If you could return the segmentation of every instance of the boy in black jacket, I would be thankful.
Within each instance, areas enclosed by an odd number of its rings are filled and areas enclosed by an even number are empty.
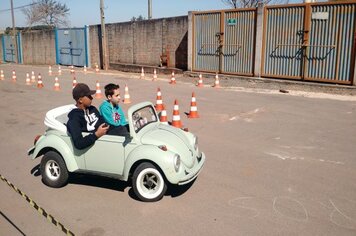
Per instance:
[[[67,129],[73,141],[74,145],[77,149],[83,149],[88,147],[94,144],[96,140],[107,133],[109,126],[105,124],[104,120],[97,109],[91,105],[93,97],[92,96],[97,92],[94,90],[90,90],[86,84],[82,83],[78,83],[75,87],[72,92],[73,98],[76,102],[76,108],[69,112],[68,116]],[[88,132],[91,133],[83,138],[82,132]]]

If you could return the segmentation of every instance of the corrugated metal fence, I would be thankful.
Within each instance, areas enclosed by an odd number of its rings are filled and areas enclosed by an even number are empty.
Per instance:
[[[84,66],[89,66],[88,53],[89,53],[88,46],[88,26],[83,28],[58,28],[55,30],[56,38],[56,60],[57,64],[66,65]]]
[[[271,6],[265,8],[264,19],[263,51],[262,62],[262,75],[268,77],[286,78],[302,80],[330,82],[344,84],[352,84],[353,71],[355,56],[355,25],[356,3],[345,3],[341,4],[323,3],[317,4],[307,4],[287,6]]]
[[[253,67],[255,36],[256,9],[242,9],[238,10],[231,10],[208,12],[197,12],[193,13],[193,70],[197,70],[211,72],[227,73],[245,75],[253,75]]]
[[[193,12],[192,33],[193,41],[192,70],[197,71],[216,72],[230,74],[255,76],[254,65],[256,55],[261,55],[261,75],[265,77],[285,78],[290,79],[327,82],[343,84],[353,84],[356,36],[355,30],[356,12],[356,0],[346,2],[339,2],[268,6],[264,8],[262,43],[262,51],[256,51],[256,39],[257,9],[246,9],[203,12]]]
[[[21,45],[21,34],[19,33],[17,33],[16,37],[14,37],[11,35],[3,35],[1,40],[3,52],[3,58],[4,62],[17,62],[22,63],[22,52],[21,47],[18,46],[17,48],[17,52],[16,54],[15,40],[17,40],[17,45]],[[17,54],[17,59],[16,57]]]

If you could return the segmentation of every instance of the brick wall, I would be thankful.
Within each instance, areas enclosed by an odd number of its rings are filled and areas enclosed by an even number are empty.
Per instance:
[[[102,63],[100,58],[101,52],[101,47],[99,46],[101,42],[100,34],[101,35],[100,25],[92,25],[90,26],[89,27],[89,40],[90,60],[90,64],[92,68],[94,68],[96,63],[100,66]]]
[[[173,63],[174,67],[186,70],[187,68],[187,57],[188,45],[187,47],[188,41],[188,15],[183,17],[167,18],[166,21],[166,30],[165,37],[167,49],[169,50],[169,60]]]
[[[23,60],[23,64],[28,64],[41,65],[45,64],[52,65],[56,63],[55,40],[55,34],[53,30],[45,30],[47,31],[42,31],[22,32]]]
[[[160,56],[167,56],[168,66],[185,70],[187,67],[187,44],[188,16],[175,17],[141,21],[106,24],[107,43],[109,63],[113,63],[134,64],[156,66],[160,65]],[[43,31],[22,32],[23,58],[23,64],[56,64],[55,39],[55,34],[53,30]],[[97,62],[102,68],[101,54],[101,25],[93,25],[89,27],[89,39],[90,63],[93,68]]]
[[[108,51],[109,63],[135,64],[157,66],[160,64],[160,57],[165,54],[168,58],[168,66],[183,69],[187,69],[187,42],[188,20],[188,16],[178,16],[180,17],[165,18],[132,22],[115,23],[106,25],[106,33],[108,44]],[[101,29],[100,25],[90,26],[90,32],[91,62],[93,66],[100,58],[101,52],[101,37],[100,39]]]

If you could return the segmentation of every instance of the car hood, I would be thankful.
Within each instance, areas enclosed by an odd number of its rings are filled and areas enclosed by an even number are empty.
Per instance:
[[[156,128],[148,131],[141,137],[141,144],[149,144],[158,146],[161,145],[166,145],[167,149],[172,152],[179,154],[184,165],[189,168],[193,167],[195,159],[194,156],[194,148],[189,140],[188,133],[177,128],[167,125],[163,124],[159,124]]]

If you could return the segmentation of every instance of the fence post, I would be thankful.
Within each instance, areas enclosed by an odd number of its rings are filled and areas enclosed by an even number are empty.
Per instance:
[[[56,59],[56,65],[60,64],[60,56],[58,36],[58,28],[55,28],[55,43]]]
[[[85,47],[85,66],[89,68],[91,67],[90,48],[90,42],[89,40],[90,36],[89,38],[90,30],[89,25],[85,25],[84,27],[84,31]]]
[[[254,75],[256,77],[261,77],[261,72],[262,70],[261,65],[261,61],[263,60],[262,56],[263,32],[263,27],[264,9],[264,5],[261,3],[259,3],[257,9],[256,31],[256,35],[255,52]]]
[[[2,59],[4,64],[6,60],[5,59],[5,53],[6,55],[5,48],[5,39],[3,34],[1,37],[2,51]]]
[[[193,65],[192,57],[193,37],[193,18],[192,13],[190,10],[188,13],[188,44],[187,65],[187,69],[188,71],[192,71]]]
[[[17,32],[17,38],[16,36],[17,43],[17,47],[18,53],[17,51],[18,59],[17,57],[18,64],[22,64],[23,62],[22,46],[22,36],[21,32]]]

